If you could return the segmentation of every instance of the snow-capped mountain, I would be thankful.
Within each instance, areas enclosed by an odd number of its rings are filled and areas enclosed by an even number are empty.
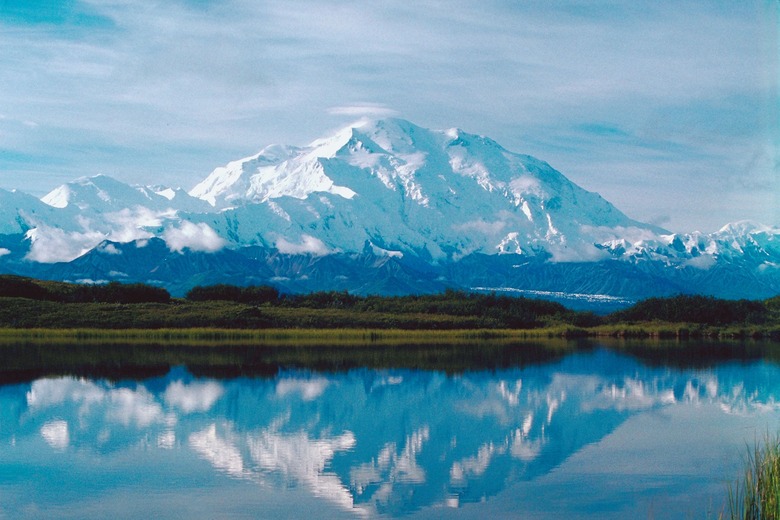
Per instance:
[[[191,196],[182,188],[174,189],[163,186],[130,186],[105,175],[99,175],[92,177],[79,179],[56,188],[40,200],[55,208],[69,208],[82,213],[89,211],[98,215],[102,215],[132,207],[144,207],[156,211],[175,210],[208,211],[208,207],[200,200]]]
[[[331,289],[387,293],[436,291],[448,287],[601,294],[630,298],[694,291],[730,297],[765,297],[780,293],[780,229],[747,222],[732,223],[715,233],[675,234],[631,219],[597,194],[584,190],[543,161],[506,150],[491,139],[454,129],[434,131],[397,118],[358,122],[306,146],[269,145],[256,155],[217,168],[189,191],[158,186],[130,186],[106,176],[82,178],[57,188],[40,200],[18,192],[0,192],[0,270],[58,279],[140,281],[164,285],[178,295],[197,283],[270,283],[291,291]]]
[[[378,250],[415,253],[435,260],[460,258],[472,253],[509,253],[552,256],[556,260],[590,260],[607,256],[593,243],[630,236],[650,237],[663,230],[631,220],[597,194],[583,190],[541,160],[507,151],[494,141],[458,130],[431,131],[399,119],[362,122],[303,148],[271,146],[256,155],[215,170],[189,193],[223,210],[205,221],[234,244],[258,243],[283,249],[313,252],[360,251],[367,242]]]

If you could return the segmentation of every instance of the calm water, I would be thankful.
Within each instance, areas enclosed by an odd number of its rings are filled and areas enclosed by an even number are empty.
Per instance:
[[[526,518],[701,518],[723,506],[728,482],[738,475],[747,446],[767,433],[780,431],[780,367],[755,355],[722,356],[692,364],[650,352],[638,357],[598,346],[498,364],[471,371],[397,368],[350,368],[336,372],[289,366],[272,374],[214,378],[186,366],[158,367],[151,375],[92,377],[19,371],[0,387],[0,518],[355,518],[366,517],[461,518],[509,517]]]

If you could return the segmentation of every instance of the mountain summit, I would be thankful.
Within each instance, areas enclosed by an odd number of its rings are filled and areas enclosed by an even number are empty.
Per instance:
[[[557,260],[588,260],[604,256],[593,244],[618,237],[611,230],[619,227],[621,236],[664,232],[661,229],[631,220],[597,194],[583,190],[542,160],[508,151],[493,140],[454,129],[433,132],[401,119],[363,121],[304,147],[270,146],[253,156],[216,169],[189,193],[222,210],[219,217],[207,221],[226,237],[232,228],[232,240],[237,244],[254,242],[258,229],[239,225],[245,221],[263,222],[262,243],[269,245],[300,243],[305,235],[316,240],[318,251],[361,251],[366,243],[382,250],[413,253],[435,259],[454,259],[473,253],[546,254]]]
[[[584,190],[542,160],[507,150],[491,139],[456,129],[430,130],[401,119],[363,120],[306,146],[270,145],[255,155],[218,167],[188,192],[161,186],[130,186],[106,176],[78,179],[59,187],[40,200],[24,194],[0,191],[0,271],[46,278],[97,283],[116,281],[153,283],[180,295],[193,286],[219,283],[272,284],[284,291],[339,290],[389,294],[438,291],[451,287],[472,290],[497,290],[544,296],[576,293],[588,301],[599,295],[624,301],[648,296],[695,292],[733,298],[758,298],[780,294],[780,230],[750,222],[731,223],[716,233],[675,234],[631,219],[597,194]]]

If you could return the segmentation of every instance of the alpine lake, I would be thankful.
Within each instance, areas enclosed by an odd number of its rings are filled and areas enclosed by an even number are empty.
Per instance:
[[[780,344],[769,342],[578,340],[503,342],[480,340],[461,345],[306,345],[65,343],[21,340],[0,343],[0,518],[437,518],[716,518],[727,503],[729,488],[742,474],[749,448],[780,432]]]

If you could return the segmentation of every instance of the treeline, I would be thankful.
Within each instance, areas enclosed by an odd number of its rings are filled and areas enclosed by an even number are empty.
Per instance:
[[[580,327],[595,326],[600,320],[592,313],[571,311],[557,302],[502,295],[471,293],[453,290],[448,290],[441,294],[388,297],[378,296],[356,297],[342,293],[325,293],[293,296],[282,305],[316,308],[323,305],[352,309],[358,312],[377,312],[395,314],[420,314],[446,315],[464,318],[481,318],[507,328],[535,328],[562,323]]]
[[[15,297],[64,303],[168,303],[172,298],[166,289],[143,284],[124,284],[113,282],[103,285],[93,285],[52,282],[45,282],[27,278],[8,275],[0,276],[0,297]]]
[[[418,315],[434,315],[461,318],[471,326],[475,324],[489,328],[501,327],[508,328],[536,328],[556,323],[564,323],[582,327],[592,326],[599,323],[598,318],[590,313],[574,312],[555,302],[517,297],[478,294],[452,290],[448,290],[441,294],[397,296],[359,296],[345,292],[318,292],[306,294],[280,295],[274,288],[262,286],[241,288],[227,285],[195,287],[185,297],[192,301],[220,300],[241,303],[269,303],[283,308],[300,309],[324,309],[349,311],[355,314]]]
[[[643,300],[629,308],[605,316],[573,311],[556,302],[503,295],[469,293],[452,289],[439,294],[398,296],[359,296],[345,292],[319,292],[307,294],[280,294],[276,288],[269,286],[240,287],[226,284],[194,287],[183,299],[172,299],[165,289],[144,284],[123,284],[87,285],[45,281],[0,274],[0,298],[22,298],[36,301],[95,305],[81,307],[42,305],[31,302],[0,306],[0,326],[39,327],[75,326],[120,328],[191,327],[252,328],[345,328],[494,329],[498,328],[521,329],[562,326],[584,329],[601,325],[630,324],[656,322],[699,325],[703,327],[752,326],[780,327],[780,297],[764,301],[724,300],[705,296],[687,295]],[[137,305],[125,310],[99,304],[155,304],[146,306]]]
[[[499,321],[509,328],[533,328],[554,322],[583,327],[622,322],[653,322],[687,323],[704,325],[763,324],[780,316],[780,296],[766,301],[718,299],[710,296],[684,295],[643,300],[626,309],[601,317],[588,312],[573,311],[556,302],[501,295],[469,293],[462,291],[448,290],[440,294],[396,296],[359,296],[343,291],[320,292],[292,295],[281,295],[273,287],[250,287],[242,288],[226,285],[195,287],[186,297],[191,301],[222,300],[246,303],[266,303],[289,308],[332,309],[350,310],[359,313],[373,312],[395,314],[434,314],[475,318],[481,317]]]
[[[609,323],[624,322],[639,322],[658,321],[676,323],[689,323],[718,326],[735,324],[758,325],[766,323],[770,318],[770,306],[768,302],[745,300],[724,300],[706,296],[694,295],[679,295],[674,297],[662,298],[651,298],[641,301],[627,309],[613,313],[606,318]]]
[[[276,303],[279,301],[280,293],[276,288],[269,286],[255,286],[241,287],[224,284],[207,286],[196,286],[187,293],[186,299],[192,301],[228,301],[251,304]]]

